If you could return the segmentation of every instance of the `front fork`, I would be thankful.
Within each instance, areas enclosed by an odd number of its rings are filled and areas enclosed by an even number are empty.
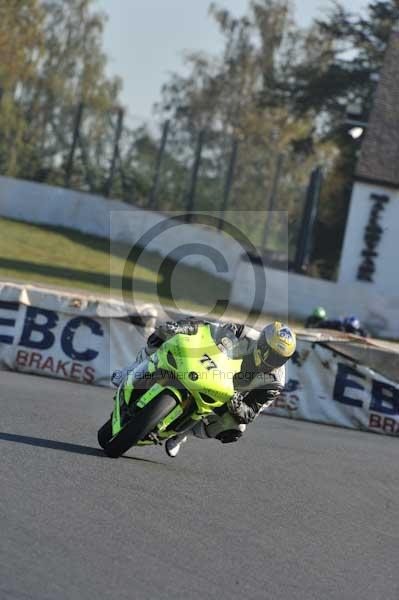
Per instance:
[[[140,370],[141,378],[137,379],[138,371],[136,370],[128,376],[126,382],[119,387],[114,397],[114,407],[112,415],[112,435],[114,436],[118,434],[132,417],[130,410],[131,400],[133,390],[137,390],[137,383],[149,372],[143,364],[142,370],[140,364]],[[163,392],[168,391],[176,397],[177,401],[177,405],[159,424],[157,428],[161,438],[170,436],[169,432],[164,431],[175,421],[180,418],[183,413],[183,395],[181,391],[173,386],[168,384],[165,385],[157,381],[143,393],[134,404],[141,410]]]

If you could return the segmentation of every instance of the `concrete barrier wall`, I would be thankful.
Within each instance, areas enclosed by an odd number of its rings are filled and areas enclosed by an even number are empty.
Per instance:
[[[262,276],[258,272],[262,270],[266,274],[267,292],[262,304],[256,307],[266,314],[279,315],[284,319],[288,314],[292,317],[305,318],[317,304],[323,306],[331,317],[354,314],[358,316],[364,324],[380,337],[399,338],[399,297],[387,297],[366,286],[360,282],[347,285],[266,268],[245,262],[241,262],[234,280],[231,293],[231,303],[246,310],[251,306],[254,295],[254,282]]]
[[[28,222],[62,226],[115,241],[123,242],[132,246],[142,243],[142,236],[154,229],[155,233],[146,243],[146,249],[164,256],[172,254],[179,248],[187,247],[187,255],[179,257],[185,264],[202,269],[232,283],[230,303],[246,311],[254,306],[263,313],[305,318],[316,304],[324,306],[332,317],[341,315],[356,314],[374,332],[381,336],[399,338],[399,297],[376,291],[375,287],[364,282],[336,283],[262,267],[242,260],[243,252],[241,246],[228,237],[201,226],[179,224],[174,228],[162,231],[162,223],[167,224],[168,217],[158,213],[138,209],[122,202],[107,199],[103,197],[30,182],[0,177],[0,215]],[[189,247],[194,243],[213,250],[226,260],[227,265],[211,256],[202,256]],[[255,303],[255,290],[264,275],[266,278],[266,295],[261,294]]]
[[[185,252],[179,254],[180,260],[187,265],[196,267],[229,281],[233,280],[242,252],[242,247],[231,238],[217,233],[212,229],[197,225],[191,225],[174,221],[172,228],[167,229],[171,216],[139,209],[120,201],[110,200],[103,197],[42,184],[0,177],[0,216],[28,222],[69,228],[100,237],[127,244],[131,247],[145,243],[146,250],[165,256],[174,256],[176,251],[184,247]],[[191,245],[196,244],[197,250]],[[202,245],[202,250],[197,246]]]

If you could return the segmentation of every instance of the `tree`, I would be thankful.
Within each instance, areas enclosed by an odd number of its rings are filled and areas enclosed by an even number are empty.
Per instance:
[[[3,59],[0,69],[0,84],[3,94],[0,117],[0,128],[3,137],[0,143],[0,154],[3,158],[1,167],[4,174],[63,184],[63,166],[70,147],[75,117],[79,102],[84,104],[82,131],[86,143],[77,159],[74,185],[84,188],[87,184],[86,171],[90,163],[91,178],[98,190],[102,189],[108,168],[119,93],[121,85],[119,79],[110,79],[105,75],[106,58],[102,50],[102,38],[105,16],[94,12],[92,0],[11,0],[0,4],[0,47]]]
[[[224,175],[233,137],[240,141],[231,205],[232,209],[244,211],[267,210],[267,200],[273,179],[277,155],[282,152],[286,155],[285,170],[280,190],[278,209],[288,211],[292,220],[297,219],[304,187],[316,155],[313,145],[305,151],[296,147],[297,140],[310,139],[314,128],[313,120],[306,115],[304,119],[292,113],[290,104],[286,101],[277,102],[273,94],[274,80],[281,78],[296,47],[299,33],[293,22],[289,4],[281,0],[259,0],[251,3],[248,14],[237,19],[226,9],[211,5],[210,12],[218,24],[224,39],[224,50],[220,56],[212,57],[199,53],[192,53],[187,56],[188,76],[175,75],[164,85],[162,101],[158,108],[161,114],[170,118],[174,124],[171,145],[172,153],[189,166],[192,155],[187,149],[193,149],[200,131],[206,129],[206,146],[198,189],[197,208],[220,209]],[[257,230],[251,232],[254,242],[261,244],[263,225],[259,220]],[[323,142],[319,147],[320,154],[330,154],[329,145]],[[269,97],[266,103],[266,89]]]
[[[239,144],[230,208],[235,211],[266,211],[278,155],[284,154],[284,171],[280,182],[276,208],[287,213],[290,226],[289,251],[294,252],[305,190],[310,172],[317,163],[324,166],[325,178],[313,256],[314,271],[330,277],[336,272],[358,147],[347,134],[345,119],[347,105],[361,101],[365,114],[370,108],[375,88],[374,75],[379,71],[392,24],[397,16],[397,6],[393,0],[371,2],[366,16],[354,14],[335,3],[325,18],[314,23],[309,30],[301,30],[294,24],[291,4],[285,0],[252,0],[246,15],[236,18],[227,10],[211,3],[210,13],[218,25],[224,44],[222,52],[217,57],[194,52],[187,55],[187,75],[172,75],[163,87],[157,114],[171,122],[168,142],[164,156],[158,207],[163,210],[185,209],[187,185],[200,132],[206,131],[195,208],[218,211],[221,205],[224,180],[233,140]],[[101,193],[106,188],[120,101],[121,80],[106,76],[106,57],[101,49],[105,16],[95,11],[94,0],[9,0],[0,4],[0,50],[3,58],[0,68],[0,167],[3,174],[63,185],[67,157],[69,153],[78,106],[83,105],[81,128],[71,183],[73,187]],[[119,168],[115,178],[113,192],[118,196],[145,207],[151,187],[159,142],[145,127],[131,129],[124,127],[119,146]],[[264,223],[259,217],[253,226],[243,219],[242,226],[258,245],[262,243]],[[275,250],[286,251],[287,240],[276,220],[269,244]]]
[[[323,142],[331,144],[337,149],[335,159],[326,171],[326,177],[318,219],[313,260],[320,267],[318,272],[327,277],[335,276],[340,254],[359,146],[348,134],[348,129],[345,123],[347,109],[354,103],[359,104],[366,119],[370,110],[376,87],[376,76],[381,68],[387,44],[392,28],[398,16],[397,3],[389,1],[370,2],[366,16],[352,13],[336,2],[327,17],[314,23],[308,34],[302,36],[295,59],[289,65],[284,77],[275,77],[274,84],[279,102],[288,102],[293,113],[302,117],[307,114],[317,126],[313,131],[311,144]]]
[[[17,175],[19,166],[19,155],[24,152],[28,125],[27,115],[25,109],[25,101],[37,84],[37,69],[44,51],[44,38],[42,30],[44,18],[44,13],[38,0],[11,0],[0,3],[0,51],[2,59],[0,67],[0,169],[6,175]]]
[[[110,145],[113,138],[120,81],[116,79],[110,79],[105,75],[106,58],[102,50],[102,37],[105,19],[104,15],[92,12],[92,0],[71,0],[67,3],[60,0],[43,0],[42,4],[46,15],[44,27],[45,45],[45,55],[40,67],[40,84],[36,92],[37,113],[40,120],[38,127],[42,134],[41,143],[45,160],[49,160],[51,169],[53,157],[58,155],[58,160],[65,160],[70,147],[73,128],[78,104],[82,101],[84,108],[82,127],[82,136],[85,140],[86,160],[80,163],[81,172],[85,169],[84,163],[91,162],[92,178],[100,189],[104,182],[102,173],[107,167],[105,160],[110,154]]]

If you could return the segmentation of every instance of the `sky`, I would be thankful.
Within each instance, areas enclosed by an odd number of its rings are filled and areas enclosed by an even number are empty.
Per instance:
[[[144,121],[150,124],[155,122],[152,111],[153,104],[160,99],[160,92],[162,84],[167,81],[170,73],[184,71],[184,51],[199,50],[215,54],[222,48],[222,39],[214,22],[208,14],[209,0],[95,0],[95,6],[109,16],[104,35],[104,49],[109,57],[108,73],[114,75],[119,75],[123,80],[122,102],[127,109],[127,116],[130,125],[137,125]],[[305,26],[314,18],[323,14],[330,4],[330,0],[297,0],[296,18],[299,23]],[[219,0],[217,4],[227,8],[236,16],[240,16],[247,11],[249,0]],[[367,4],[366,0],[343,0],[343,4],[353,11],[361,10]]]

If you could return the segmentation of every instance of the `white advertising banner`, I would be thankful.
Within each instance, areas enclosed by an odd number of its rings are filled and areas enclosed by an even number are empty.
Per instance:
[[[110,386],[110,374],[115,369],[119,369],[132,362],[155,326],[157,311],[149,305],[144,305],[142,311],[128,312],[120,306],[113,306],[112,302],[90,300],[52,292],[45,293],[39,289],[7,285],[0,288],[0,368],[58,378],[81,383]]]
[[[285,392],[269,407],[262,411],[266,414],[293,418],[399,436],[399,384],[385,377],[368,367],[355,362],[324,345],[300,341],[296,355],[289,363],[287,369],[287,380]]]
[[[112,371],[126,366],[132,362],[154,328],[158,319],[158,310],[152,305],[130,307],[112,300],[81,296],[30,286],[20,286],[13,284],[0,284],[0,368],[7,369],[95,385],[109,386]],[[342,350],[337,350],[338,340],[318,341],[318,334],[305,334],[299,335],[297,352],[287,365],[286,390],[272,405],[264,410],[265,414],[293,418],[399,436],[399,383],[393,381],[398,359],[398,352],[384,347],[383,359],[387,365],[383,375],[375,370],[375,365],[381,365],[381,349],[371,342],[363,341],[363,354],[359,352],[359,340],[342,340]],[[368,357],[368,366],[351,357],[351,353],[357,356]]]

